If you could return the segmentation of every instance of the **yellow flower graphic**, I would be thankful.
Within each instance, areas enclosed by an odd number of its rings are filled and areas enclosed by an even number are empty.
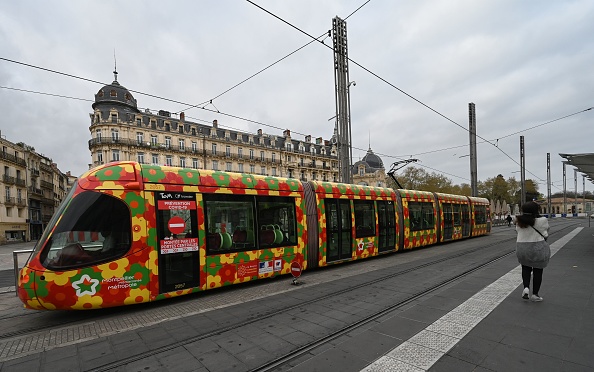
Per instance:
[[[158,266],[157,262],[158,258],[158,253],[154,250],[149,253],[149,258],[147,262],[145,263],[145,267],[150,270],[151,270],[153,275],[158,275]]]
[[[220,255],[220,258],[221,264],[228,264],[233,263],[237,255],[236,253],[231,253],[233,254],[226,254]]]
[[[146,228],[146,221],[143,217],[139,217],[136,216],[132,217],[132,223],[133,239],[134,241],[138,241],[143,237],[147,235]]]
[[[208,289],[221,287],[222,285],[221,281],[221,277],[218,275],[213,276],[209,275],[207,278],[207,283]]]
[[[79,297],[78,301],[71,307],[74,309],[89,309],[100,308],[103,302],[103,299],[99,296],[84,295],[84,296]]]
[[[127,258],[123,258],[116,261],[105,263],[107,264],[98,265],[98,268],[102,271],[104,279],[108,279],[114,277],[123,277],[127,270],[129,264],[129,260]]]
[[[77,274],[78,274],[78,270],[71,270],[73,271],[59,272],[55,272],[47,271],[42,274],[46,277],[46,281],[50,281],[54,282],[57,286],[62,286],[66,285],[69,281],[69,279]]]
[[[251,261],[257,260],[259,257],[259,252],[257,251],[248,251],[245,253],[247,253]]]
[[[131,289],[129,295],[123,302],[127,305],[145,302],[149,301],[149,294],[150,296],[149,290],[145,288],[146,289],[134,288],[136,289]]]

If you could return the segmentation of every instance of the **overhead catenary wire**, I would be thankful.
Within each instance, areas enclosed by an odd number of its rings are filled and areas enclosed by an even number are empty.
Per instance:
[[[200,109],[225,116],[231,117],[239,120],[248,122],[283,131],[285,128],[257,121],[217,110],[213,110],[205,107],[199,107]],[[434,150],[416,154],[398,155],[393,155],[377,152],[376,154],[386,157],[401,160],[415,156],[469,146],[465,143],[464,145],[454,146],[442,149]],[[93,100],[56,94],[2,86],[0,88],[5,89],[50,96],[90,102],[94,102]],[[575,113],[571,114],[539,124],[515,133],[516,134],[539,127],[553,123],[560,120],[574,115],[580,113],[591,110],[592,108],[581,110]],[[456,175],[427,166],[423,164],[419,164],[419,166],[454,177],[465,180],[469,180],[468,178]],[[240,131],[245,131],[245,130],[222,124],[219,126]],[[206,123],[210,123],[210,121],[194,117],[186,116],[189,118]],[[363,152],[368,151],[353,145],[353,149],[363,151]],[[534,175],[540,182],[546,182],[538,176]],[[298,134],[305,136],[305,134],[297,131],[292,132]],[[71,74],[61,73],[63,75],[68,76]],[[509,135],[508,135],[499,138],[504,138],[509,137]],[[139,110],[144,110],[144,108],[139,108]],[[478,144],[486,142],[478,142]]]

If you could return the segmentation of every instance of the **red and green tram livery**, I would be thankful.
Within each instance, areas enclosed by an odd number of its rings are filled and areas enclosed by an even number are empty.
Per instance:
[[[114,162],[92,169],[79,178],[51,220],[19,276],[18,294],[27,309],[93,309],[147,302],[289,273],[295,261],[305,270],[490,233],[489,204],[487,199],[427,192],[313,181],[303,182],[296,179],[140,164],[133,162]]]

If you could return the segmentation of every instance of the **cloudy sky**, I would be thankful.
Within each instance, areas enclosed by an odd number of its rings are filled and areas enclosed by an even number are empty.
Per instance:
[[[476,103],[478,142],[478,179],[482,180],[499,175],[519,178],[519,135],[525,136],[527,178],[538,180],[540,191],[546,193],[546,153],[551,153],[552,191],[562,191],[562,159],[558,153],[594,153],[594,110],[582,112],[594,105],[594,3],[590,0],[540,1],[485,0],[415,1],[360,0],[324,1],[314,0],[252,1],[296,27],[294,28],[247,1],[104,1],[4,1],[0,13],[0,127],[2,136],[12,142],[25,142],[55,161],[62,171],[80,175],[91,161],[88,147],[91,106],[95,92],[113,80],[115,50],[119,82],[133,92],[139,107],[174,112],[185,110],[187,118],[200,123],[217,119],[220,125],[245,131],[278,134],[289,128],[296,140],[307,134],[328,139],[333,135],[335,109],[333,59],[331,38],[308,44],[312,39],[296,28],[316,37],[328,32],[335,16],[347,19],[349,57],[377,76],[350,62],[351,99],[353,162],[364,156],[369,146],[381,156],[387,168],[395,161],[415,157],[428,172],[442,173],[456,184],[469,183],[468,102]],[[294,51],[290,56],[228,92],[220,94]],[[568,190],[573,190],[573,168],[568,168]],[[202,109],[187,107],[214,99]],[[587,181],[586,190],[594,190],[594,186]],[[582,190],[582,179],[579,175],[578,190]]]

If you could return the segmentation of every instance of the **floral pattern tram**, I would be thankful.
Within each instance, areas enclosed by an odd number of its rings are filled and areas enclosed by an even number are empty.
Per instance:
[[[113,162],[90,170],[79,178],[50,221],[18,279],[18,294],[27,309],[94,309],[148,302],[289,273],[293,263],[298,262],[303,270],[371,257],[404,249],[410,249],[438,243],[444,227],[444,203],[451,205],[454,217],[459,204],[468,206],[471,222],[470,236],[454,230],[453,239],[490,233],[488,200],[484,199],[417,191],[311,181],[306,183],[295,179],[162,166],[144,165],[133,162]]]

